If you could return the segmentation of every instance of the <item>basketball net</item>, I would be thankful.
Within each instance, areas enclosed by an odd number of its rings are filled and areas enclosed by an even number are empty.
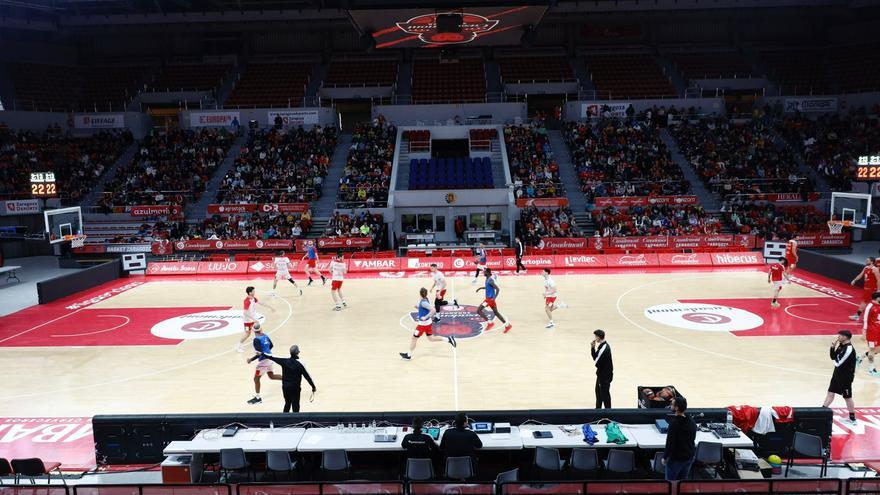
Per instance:
[[[829,233],[833,235],[836,234],[841,234],[844,227],[849,227],[852,223],[849,221],[837,221],[833,220],[827,222]]]
[[[80,248],[84,247],[84,243],[86,238],[86,236],[73,236],[71,239],[71,248]]]

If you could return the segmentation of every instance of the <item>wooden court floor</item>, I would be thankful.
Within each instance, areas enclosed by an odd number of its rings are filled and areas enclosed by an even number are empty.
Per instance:
[[[277,355],[286,356],[289,345],[297,343],[319,390],[314,402],[303,396],[303,411],[475,410],[594,407],[594,368],[588,351],[593,329],[604,328],[612,347],[615,369],[612,393],[614,407],[636,407],[637,386],[675,385],[693,406],[716,407],[734,404],[820,406],[833,368],[827,346],[839,328],[859,328],[847,319],[856,298],[808,283],[791,284],[784,289],[781,309],[770,310],[765,272],[747,270],[718,272],[555,274],[560,296],[570,307],[556,311],[556,329],[545,329],[541,277],[536,273],[500,276],[499,309],[514,325],[510,333],[484,332],[464,312],[482,300],[467,275],[449,276],[450,293],[465,309],[448,316],[445,330],[458,333],[458,349],[421,339],[412,361],[403,361],[397,354],[407,350],[413,324],[409,314],[418,301],[418,288],[431,286],[427,272],[418,278],[366,278],[346,280],[343,290],[350,307],[340,312],[333,312],[328,285],[308,287],[302,297],[288,284],[280,285],[277,298],[269,295],[271,279],[169,280],[150,278],[143,284],[46,324],[39,321],[19,335],[0,339],[0,373],[10,378],[0,394],[0,407],[7,416],[84,416],[114,413],[279,412],[282,404],[280,383],[263,378],[263,404],[247,405],[253,394],[253,367],[233,348],[239,337],[237,331],[215,337],[178,340],[155,337],[156,323],[183,314],[226,310],[239,315],[246,285],[256,285],[259,297],[275,310],[261,309]],[[863,368],[858,371],[853,393],[858,406],[880,406],[880,379],[867,376]],[[211,337],[211,327],[194,318],[190,333]],[[8,346],[44,334],[47,345]],[[861,354],[865,350],[864,339],[853,339]]]

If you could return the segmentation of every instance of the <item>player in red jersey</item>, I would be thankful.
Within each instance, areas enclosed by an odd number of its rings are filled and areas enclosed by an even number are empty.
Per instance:
[[[772,284],[774,288],[773,297],[771,304],[772,309],[780,306],[777,300],[784,283],[785,268],[787,264],[787,260],[784,258],[780,258],[779,262],[771,264],[768,271],[768,283]]]
[[[796,267],[798,260],[798,247],[797,242],[793,235],[786,242],[785,258],[787,262],[787,266],[785,272],[785,281],[790,282],[792,272]]]
[[[880,347],[880,292],[874,292],[871,297],[871,301],[867,306],[864,312],[863,327],[867,344],[868,350],[865,355],[869,363],[868,374],[872,376],[880,376],[880,372],[876,368],[875,357]],[[860,356],[856,361],[861,362]]]
[[[254,327],[259,328],[260,325],[256,311],[256,305],[261,305],[273,312],[276,311],[270,306],[259,302],[254,293],[256,289],[252,286],[248,286],[246,289],[247,296],[243,303],[244,334],[235,349],[240,353],[244,352],[244,343],[250,336]]]
[[[880,270],[876,265],[876,258],[870,257],[866,259],[865,266],[858,276],[851,281],[851,286],[854,286],[860,279],[864,279],[862,298],[856,314],[849,316],[850,320],[858,321],[866,307],[872,300],[873,293],[877,291],[878,285],[878,280],[880,280]]]

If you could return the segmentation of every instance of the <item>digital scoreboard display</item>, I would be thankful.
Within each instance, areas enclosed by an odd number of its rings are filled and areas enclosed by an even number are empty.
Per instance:
[[[31,195],[35,197],[52,197],[57,195],[57,187],[54,172],[35,172],[30,174]]]

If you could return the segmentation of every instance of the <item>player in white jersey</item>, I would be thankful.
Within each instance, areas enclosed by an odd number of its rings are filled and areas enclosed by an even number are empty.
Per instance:
[[[439,313],[442,307],[449,303],[445,300],[446,288],[446,281],[445,274],[438,269],[436,264],[432,263],[430,266],[431,274],[432,272],[433,283],[429,291],[433,291],[436,289],[434,301],[435,314],[432,320],[436,322],[440,320]],[[454,303],[457,307],[457,302]]]
[[[255,288],[249,285],[246,289],[247,296],[243,303],[243,312],[244,334],[236,347],[237,352],[244,353],[244,343],[250,336],[254,328],[259,328],[260,324],[258,320],[258,315],[256,312],[256,305],[259,304],[274,312],[274,308],[264,303],[259,302],[255,295]]]
[[[302,294],[302,289],[298,287],[290,274],[290,269],[292,266],[290,259],[284,255],[284,251],[278,251],[277,256],[272,260],[276,270],[275,277],[273,283],[273,290],[272,295],[275,295],[275,290],[279,280],[288,280],[293,286],[299,290],[300,297]]]
[[[544,289],[543,294],[545,305],[545,312],[548,317],[549,321],[545,328],[555,328],[555,323],[552,314],[554,311],[560,307],[556,302],[558,294],[556,283],[550,276],[551,271],[549,268],[545,268],[543,273],[544,281]]]
[[[331,296],[335,304],[334,311],[340,311],[344,307],[348,307],[341,289],[344,280],[344,276],[347,271],[347,266],[343,261],[343,257],[341,253],[338,253],[330,263],[331,281]]]

